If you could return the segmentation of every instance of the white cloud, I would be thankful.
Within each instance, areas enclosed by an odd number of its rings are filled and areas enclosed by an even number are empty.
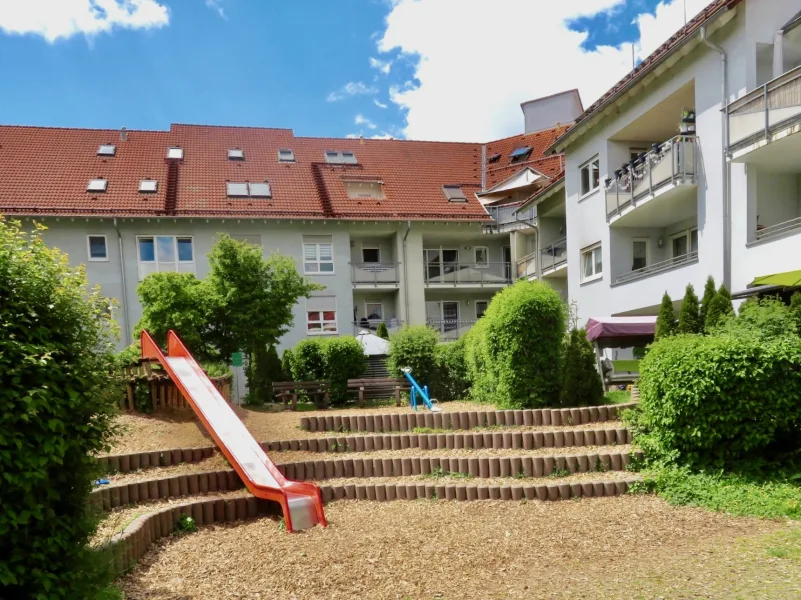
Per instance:
[[[50,43],[82,34],[89,36],[110,31],[114,28],[141,29],[159,28],[169,24],[169,12],[167,6],[158,0],[24,0],[0,0],[0,30],[8,34],[24,35],[28,34],[40,36]]]
[[[224,19],[228,19],[224,12],[222,5],[223,0],[204,0],[207,7],[218,12],[219,16]]]
[[[378,89],[373,86],[369,86],[361,82],[349,82],[343,86],[340,90],[330,93],[327,98],[327,102],[334,102],[358,95],[372,95],[378,93]]]
[[[376,124],[369,119],[360,114],[357,114],[353,122],[357,125],[363,125],[370,129],[376,129]]]
[[[377,106],[379,108],[384,109],[388,108],[388,105],[384,103],[383,103],[377,99],[374,99],[373,101],[376,107]]]
[[[403,57],[418,58],[414,74],[416,82],[390,88],[390,101],[407,110],[404,134],[408,138],[465,141],[485,141],[519,133],[523,124],[520,102],[573,88],[579,88],[584,105],[588,106],[631,70],[631,45],[600,47],[590,52],[581,49],[587,33],[571,31],[566,24],[570,19],[610,10],[622,0],[572,0],[568,2],[547,3],[528,0],[497,0],[493,2],[465,2],[461,0],[396,0],[386,20],[386,29],[377,42],[380,53],[400,49]],[[651,52],[684,24],[682,0],[662,0],[655,17],[643,13],[636,19],[641,31],[637,54],[641,58]],[[460,39],[485,40],[497,35],[497,43],[476,43],[454,44],[452,36],[442,34],[458,26]],[[688,19],[699,12],[710,0],[686,0]]]
[[[386,75],[390,73],[391,68],[393,60],[382,60],[372,57],[369,58],[369,63],[371,67],[378,70],[382,73]]]

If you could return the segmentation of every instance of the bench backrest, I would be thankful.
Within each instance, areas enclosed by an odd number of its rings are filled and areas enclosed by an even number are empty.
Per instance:
[[[302,390],[307,391],[311,390],[328,389],[329,385],[329,381],[305,381],[301,382],[273,382],[272,385],[273,390],[278,391],[287,391]]]
[[[365,379],[348,379],[348,387],[382,388],[393,388],[397,386],[401,387],[403,389],[408,389],[410,386],[409,382],[405,379],[391,378],[369,378]]]

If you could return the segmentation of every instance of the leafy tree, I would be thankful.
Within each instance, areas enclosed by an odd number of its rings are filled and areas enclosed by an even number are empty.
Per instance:
[[[421,326],[405,326],[390,336],[390,352],[387,362],[387,368],[393,377],[403,377],[402,369],[410,366],[413,377],[422,385],[432,385],[433,377],[436,371],[435,366],[435,355],[436,347],[439,341],[439,334],[429,327]]]
[[[285,349],[282,355],[281,363],[282,369],[282,381],[293,381],[293,369],[292,364],[293,358],[292,349]]]
[[[703,324],[700,317],[698,299],[694,291],[692,284],[688,284],[685,291],[685,294],[679,314],[677,331],[681,334],[698,334],[703,332]]]
[[[89,498],[97,472],[95,455],[109,451],[115,429],[113,422],[121,386],[108,375],[114,370],[112,324],[108,300],[88,287],[83,267],[70,267],[66,254],[46,247],[41,238],[42,227],[37,225],[31,234],[22,233],[19,222],[0,221],[0,414],[0,596],[5,598],[38,599],[97,599],[107,597],[112,579],[111,561],[104,554],[87,546],[98,524]]]
[[[596,356],[591,344],[587,339],[585,329],[574,329],[570,332],[565,349],[565,354],[562,372],[562,382],[560,394],[560,405],[565,406],[584,406],[601,404],[604,395],[602,382],[596,367]]]
[[[801,292],[795,292],[791,297],[789,308],[789,312],[792,318],[796,325],[796,329],[797,333],[801,336]]]
[[[700,307],[700,318],[702,326],[705,324],[708,311],[709,305],[717,293],[716,291],[714,279],[710,274],[706,281]]]
[[[663,296],[661,305],[656,324],[655,339],[657,340],[677,334],[678,325],[672,300],[666,291]]]
[[[386,340],[389,340],[389,335],[387,327],[385,323],[381,322],[378,326],[376,331],[376,335]]]
[[[709,304],[704,326],[707,333],[711,332],[717,327],[721,326],[725,320],[734,314],[731,296],[726,286],[722,284],[715,296]]]
[[[283,381],[282,363],[274,346],[267,348],[254,350],[251,354],[247,369],[248,390],[247,403],[260,405],[273,400],[272,382]]]

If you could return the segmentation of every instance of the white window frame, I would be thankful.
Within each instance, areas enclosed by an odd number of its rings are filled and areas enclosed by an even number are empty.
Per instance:
[[[148,194],[156,193],[158,190],[158,181],[151,179],[144,179],[139,181],[139,187],[138,192]],[[152,189],[148,189],[150,186],[152,183]]]
[[[671,255],[671,259],[682,258],[680,257],[686,256],[693,252],[692,247],[692,233],[698,231],[698,227],[695,226],[676,233],[671,235],[669,238]],[[681,237],[685,237],[687,242],[687,250],[686,254],[675,256],[673,254],[673,240]]]
[[[195,273],[196,269],[196,252],[194,244],[194,238],[192,235],[170,234],[158,234],[144,235],[136,235],[136,242],[137,264],[139,268],[139,277],[140,281],[144,279],[141,274],[141,265],[156,265],[156,272],[177,272],[181,273],[188,272]],[[162,270],[158,258],[157,237],[171,237],[173,240],[173,247],[176,269],[166,269]],[[140,239],[152,239],[154,246],[154,259],[151,261],[142,261],[140,253]],[[192,249],[192,261],[180,260],[178,252],[178,239],[191,239]],[[178,263],[185,265],[191,265],[192,271],[177,270]]]
[[[488,246],[474,246],[473,251],[474,264],[475,268],[485,269],[490,267],[490,255]],[[486,254],[486,263],[479,263],[476,255],[478,250],[484,250]]]
[[[373,244],[362,244],[361,248],[362,254],[362,264],[381,264],[381,250],[380,246]],[[370,263],[365,260],[364,254],[364,250],[376,250],[378,253],[378,261]]]
[[[603,262],[602,258],[603,256],[602,243],[598,242],[582,249],[580,253],[580,264],[581,282],[586,283],[602,279],[603,275]],[[594,271],[595,262],[594,255],[592,260],[593,270],[593,274],[589,276],[586,276],[584,270],[584,257],[587,253],[592,254],[596,249],[601,249],[601,270],[597,272]]]
[[[579,199],[585,198],[593,194],[599,190],[601,186],[600,184],[601,180],[600,167],[600,159],[599,155],[595,155],[595,156],[581,165],[578,170],[579,172]],[[583,191],[582,184],[583,172],[585,169],[589,169],[589,175],[588,180],[590,188],[587,192]],[[596,187],[592,188],[592,165],[597,162],[598,170],[598,184]]]
[[[88,261],[93,262],[109,262],[109,252],[107,238],[106,234],[87,234],[87,255]],[[103,238],[105,251],[105,256],[101,258],[97,257],[92,257],[91,250],[91,244],[90,242],[92,238]]]
[[[167,159],[172,160],[183,160],[184,156],[184,149],[181,147],[173,146],[168,148],[167,155]]]
[[[286,148],[282,148],[277,150],[278,156],[278,162],[289,163],[296,162],[296,158],[292,149]],[[282,153],[289,156],[283,157],[282,158]]]
[[[479,300],[475,300],[474,303],[474,312],[476,320],[480,319],[483,315],[480,316],[478,313],[478,307],[479,303],[484,303],[486,304],[485,313],[490,303],[490,300],[481,299]]]
[[[370,321],[370,313],[368,307],[370,305],[377,305],[381,307],[380,313],[381,315],[381,321],[384,322],[386,321],[384,310],[384,305],[383,301],[377,300],[364,300],[364,318]]]
[[[651,247],[650,238],[639,237],[635,237],[631,239],[632,245],[632,268],[633,266],[634,257],[633,246],[635,242],[644,242],[646,250],[645,253],[646,254],[645,258],[646,264],[643,268],[650,266],[652,264],[651,259]]]
[[[446,271],[446,265],[448,265],[455,270],[461,263],[461,258],[459,248],[440,246],[436,247],[425,247],[423,250],[423,265],[426,282],[429,278],[428,268],[429,264],[427,257],[428,256],[427,251],[435,251],[439,253],[439,259],[438,263],[440,271],[440,275],[438,277],[451,273],[452,271]],[[456,252],[457,259],[454,268],[453,263],[444,261],[444,251],[451,251]],[[436,263],[430,263],[433,265]]]
[[[333,238],[331,242],[308,242],[304,240],[302,243],[302,256],[304,275],[322,276],[328,276],[335,275],[334,245]],[[331,260],[320,260],[320,245],[331,245]],[[316,258],[313,260],[306,259],[306,246],[315,246],[316,251],[315,254]],[[329,263],[333,266],[330,271],[323,271],[319,269],[320,265]],[[307,271],[306,266],[310,263],[316,264],[318,267],[318,271]]]
[[[87,185],[87,192],[92,193],[105,193],[108,189],[108,179],[102,178],[96,178],[90,179]]]
[[[338,312],[336,308],[332,310],[321,310],[317,311],[313,310],[305,310],[306,322],[306,335],[311,336],[339,335],[338,326]],[[334,320],[326,320],[323,314],[327,312],[334,312]],[[309,330],[309,324],[320,324],[320,331],[315,331]],[[320,316],[319,320],[309,320],[309,313],[316,313]],[[324,328],[326,324],[333,324],[335,328],[334,330],[325,331]]]

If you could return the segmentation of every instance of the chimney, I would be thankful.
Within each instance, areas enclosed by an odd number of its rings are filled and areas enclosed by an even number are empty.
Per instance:
[[[359,137],[360,143],[360,145],[363,145],[364,143],[364,137],[361,133]]]
[[[127,131],[126,127],[122,127],[120,131],[120,137],[121,141],[127,141]]]

